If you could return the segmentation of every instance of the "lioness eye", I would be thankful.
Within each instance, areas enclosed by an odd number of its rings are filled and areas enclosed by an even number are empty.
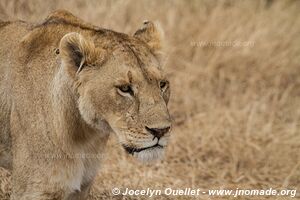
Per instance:
[[[123,93],[128,93],[132,95],[133,95],[133,91],[130,85],[120,85],[122,86],[118,86],[118,89]]]
[[[167,86],[167,81],[160,81],[160,88],[163,89]]]

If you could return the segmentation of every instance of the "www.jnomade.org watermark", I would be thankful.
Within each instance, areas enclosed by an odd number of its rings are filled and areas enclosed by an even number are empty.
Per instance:
[[[113,188],[112,190],[112,194],[114,195],[133,196],[147,196],[149,197],[166,195],[164,196],[194,196],[194,197],[203,195],[214,196],[230,196],[234,197],[245,196],[284,196],[295,197],[297,193],[297,191],[295,190],[291,190],[287,189],[277,190],[272,188],[266,189],[238,189],[238,188],[234,190],[228,189],[213,189],[205,190],[197,188],[191,188],[177,189],[173,188],[157,189],[151,189],[149,188],[143,189],[117,188]]]
[[[194,47],[211,47],[215,48],[220,47],[253,47],[255,43],[253,42],[255,41],[193,41],[189,43],[191,44],[190,45]]]

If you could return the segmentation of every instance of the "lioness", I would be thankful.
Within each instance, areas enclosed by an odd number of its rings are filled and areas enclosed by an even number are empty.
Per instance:
[[[84,22],[67,11],[56,11],[48,16],[42,23],[36,25],[20,21],[16,22],[0,22],[0,152],[0,165],[12,169],[13,189],[11,199],[15,200],[86,199],[90,187],[99,167],[99,162],[109,136],[113,131],[117,136],[120,143],[126,151],[138,159],[144,161],[160,158],[167,144],[171,122],[167,107],[170,93],[169,84],[161,68],[161,52],[160,32],[152,22],[144,22],[144,26],[132,36],[110,30],[100,28]]]

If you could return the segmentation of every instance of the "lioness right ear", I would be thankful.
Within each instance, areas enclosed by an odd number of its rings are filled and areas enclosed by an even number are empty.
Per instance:
[[[85,38],[80,34],[78,33],[73,32],[67,34],[61,39],[59,47],[61,56],[62,59],[65,64],[74,66],[77,70],[77,73],[81,71],[85,64],[91,63],[96,60],[96,50],[93,42]]]

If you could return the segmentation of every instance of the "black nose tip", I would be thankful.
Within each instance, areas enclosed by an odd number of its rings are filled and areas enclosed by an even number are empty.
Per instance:
[[[162,137],[162,136],[168,132],[169,132],[170,128],[171,127],[161,128],[150,128],[146,126],[146,130],[153,135],[153,136],[158,138],[158,139]]]

